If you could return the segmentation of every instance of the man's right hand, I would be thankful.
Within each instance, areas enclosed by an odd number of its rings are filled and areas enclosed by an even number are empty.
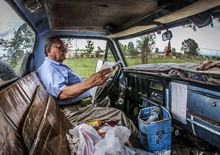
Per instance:
[[[92,88],[93,87],[103,85],[109,77],[107,76],[112,70],[113,69],[109,68],[96,73],[92,74],[89,78],[85,80],[80,83],[69,86],[64,87],[59,96],[59,99],[67,99],[74,98],[80,95],[86,91]]]
[[[107,75],[113,70],[110,68],[106,68],[108,69],[105,69],[93,74],[87,79],[88,81],[93,86],[91,87],[103,85],[109,77]]]

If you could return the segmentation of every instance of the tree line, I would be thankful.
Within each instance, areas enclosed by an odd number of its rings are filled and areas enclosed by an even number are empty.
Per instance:
[[[0,38],[0,45],[2,50],[5,51],[2,57],[1,57],[2,59],[6,58],[8,59],[3,61],[5,61],[13,68],[15,69],[16,67],[22,59],[25,53],[30,52],[32,52],[34,44],[35,36],[35,35],[32,29],[25,23],[18,28],[18,29],[14,31],[11,37],[7,38],[8,37],[2,38],[4,37]]]
[[[127,56],[133,58],[141,57],[141,62],[144,64],[148,63],[148,61],[149,55],[155,53],[155,54],[161,52],[158,47],[155,47],[155,40],[156,36],[153,32],[152,34],[148,34],[141,37],[136,41],[136,47],[134,43],[135,42],[128,42],[128,44],[124,44],[120,43],[121,50],[122,50],[126,57]],[[199,55],[199,47],[198,43],[194,40],[190,38],[186,39],[182,42],[181,50],[182,52],[177,52],[175,48],[171,48],[171,55],[177,57],[186,57],[190,58],[195,57]],[[168,49],[167,45],[163,51],[164,52],[166,52]]]
[[[96,58],[100,58],[102,53],[103,54],[104,54],[104,50],[100,48],[102,47],[98,46],[96,50],[95,49],[94,42],[90,40],[88,40],[84,48],[83,49],[79,49],[79,48],[73,51],[72,48],[73,50],[73,45],[72,41],[74,40],[73,38],[69,38],[62,41],[66,42],[65,43],[68,49],[68,52],[72,53],[70,52],[74,53],[74,57],[76,58],[81,57],[91,58],[95,57]]]

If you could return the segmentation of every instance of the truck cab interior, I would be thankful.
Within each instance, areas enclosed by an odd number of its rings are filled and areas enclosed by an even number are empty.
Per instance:
[[[88,78],[93,72],[101,70],[100,68],[117,64],[117,68],[105,85],[92,90],[93,101],[102,101],[107,95],[111,101],[111,106],[121,109],[138,126],[138,114],[141,109],[152,106],[161,106],[168,110],[172,117],[172,135],[173,147],[176,138],[186,142],[188,150],[181,149],[177,150],[173,149],[172,154],[192,154],[208,152],[212,154],[219,154],[220,144],[220,33],[220,0],[138,0],[134,1],[130,0],[83,0],[79,1],[73,0],[2,0],[0,4],[0,102],[0,154],[70,154],[66,134],[72,126],[64,116],[52,97],[46,91],[35,73],[43,62],[45,57],[44,48],[46,40],[51,37],[60,37],[67,45],[68,51],[64,62],[83,78]],[[83,65],[78,64],[79,60]]]

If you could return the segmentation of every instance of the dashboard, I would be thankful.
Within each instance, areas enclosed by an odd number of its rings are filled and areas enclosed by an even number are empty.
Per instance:
[[[166,77],[165,79],[160,77],[147,74],[143,73],[137,73],[126,71],[125,74],[127,82],[126,88],[127,88],[129,94],[130,91],[130,94],[137,94],[141,97],[148,100],[156,103],[162,105],[164,104],[164,99],[166,83]]]
[[[125,76],[126,82],[126,86],[125,84],[126,90],[124,97],[125,95],[125,101],[126,103],[124,108],[127,115],[135,121],[137,117],[139,110],[145,107],[156,105],[166,106],[165,103],[166,103],[165,99],[166,91],[165,91],[168,85],[168,79],[165,77],[163,77],[156,75],[148,73],[135,71],[133,70],[124,70],[123,72]]]
[[[185,119],[187,123],[185,124],[179,120],[173,117],[173,123],[179,127],[177,128],[183,129],[187,131],[193,135],[202,139],[219,148],[220,148],[220,120],[219,116],[220,110],[220,90],[216,90],[213,86],[206,85],[202,85],[199,83],[186,81],[177,79],[173,79],[169,77],[163,76],[158,73],[156,74],[142,71],[132,70],[124,70],[123,72],[125,76],[126,81],[125,88],[126,86],[125,98],[126,114],[131,118],[137,123],[138,113],[140,109],[154,105],[160,105],[167,108],[170,112],[176,109],[173,107],[181,107],[173,105],[178,105],[181,102],[175,102],[172,100],[176,93],[172,93],[172,83],[180,84],[182,91],[184,87],[187,94],[186,107],[186,115]],[[175,91],[179,93],[181,91]],[[180,90],[180,87],[177,88]]]

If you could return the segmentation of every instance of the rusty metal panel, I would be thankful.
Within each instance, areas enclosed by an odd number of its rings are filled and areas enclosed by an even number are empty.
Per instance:
[[[132,20],[143,16],[159,8],[157,0],[135,0],[137,1],[129,0],[124,1],[122,0],[92,0],[94,1],[88,0],[83,0],[79,1],[75,0],[69,1],[71,0],[62,0],[64,1],[56,0],[49,0],[43,1],[48,15],[50,27],[52,29],[66,29],[85,30],[90,31],[103,32],[103,27],[108,24],[112,24],[116,27],[122,26],[124,24]]]

